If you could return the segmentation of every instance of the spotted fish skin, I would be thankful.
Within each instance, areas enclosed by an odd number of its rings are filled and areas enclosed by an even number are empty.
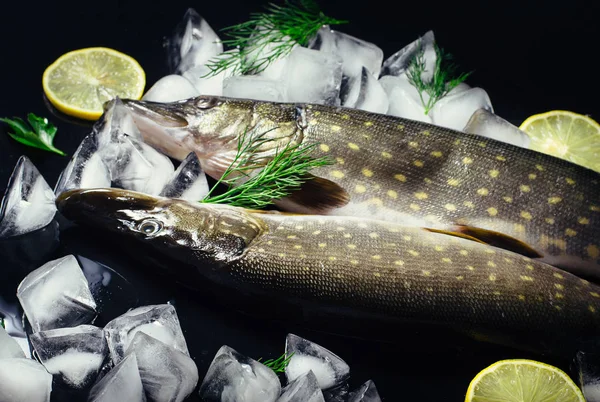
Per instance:
[[[453,231],[458,224],[497,232],[525,243],[542,255],[542,261],[594,279],[600,279],[600,174],[560,159],[493,140],[424,123],[352,109],[317,105],[282,104],[213,97],[198,97],[187,101],[165,104],[125,101],[136,117],[136,122],[147,125],[143,131],[146,141],[173,157],[182,157],[195,150],[210,176],[219,177],[231,161],[237,139],[246,127],[272,129],[269,135],[282,141],[317,145],[314,156],[329,156],[336,164],[315,169],[314,174],[338,184],[350,195],[350,202],[344,207],[331,210],[326,214],[354,216]],[[277,203],[284,210],[303,213],[316,213],[312,207],[284,199]],[[160,116],[167,116],[185,123],[160,126]]]
[[[196,266],[200,274],[219,284],[257,294],[266,294],[286,300],[296,299],[299,304],[310,303],[367,314],[376,314],[394,319],[432,323],[471,330],[497,331],[503,333],[537,331],[542,335],[535,340],[543,344],[545,338],[563,337],[567,342],[597,336],[600,332],[600,287],[554,267],[512,252],[464,239],[382,221],[350,217],[261,213],[228,206],[202,204],[154,197],[118,189],[70,190],[57,198],[57,208],[67,219],[122,233],[177,259]]]

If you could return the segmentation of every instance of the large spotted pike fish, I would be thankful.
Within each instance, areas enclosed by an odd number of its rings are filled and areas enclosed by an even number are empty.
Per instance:
[[[170,270],[175,271],[191,264],[196,272],[215,284],[237,291],[302,305],[317,305],[354,318],[376,316],[393,321],[428,323],[480,334],[502,334],[504,338],[488,338],[495,342],[516,342],[518,334],[526,334],[538,350],[549,351],[558,344],[560,353],[573,354],[579,342],[600,335],[600,287],[557,268],[509,251],[462,238],[379,220],[340,216],[325,216],[253,211],[224,205],[193,203],[181,200],[161,198],[119,189],[78,189],[61,193],[56,200],[59,211],[70,220],[96,228],[120,233],[178,261],[169,265]]]
[[[169,156],[181,160],[194,150],[208,175],[218,179],[230,164],[237,150],[238,138],[247,130],[266,131],[273,140],[259,149],[266,161],[283,143],[316,144],[314,156],[330,156],[335,164],[314,169],[315,180],[309,180],[303,188],[276,204],[285,211],[363,217],[465,234],[493,245],[515,251],[590,278],[600,279],[600,174],[563,160],[501,142],[424,123],[352,109],[328,106],[269,102],[203,96],[173,103],[159,103],[125,100],[146,142]]]

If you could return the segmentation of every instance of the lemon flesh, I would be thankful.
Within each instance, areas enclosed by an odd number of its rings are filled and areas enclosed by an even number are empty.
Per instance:
[[[557,110],[531,116],[522,123],[520,129],[526,132],[531,137],[530,149],[560,158],[590,169],[600,172],[600,125],[590,117],[572,112]]]
[[[87,48],[73,51],[65,54],[60,57],[45,70],[42,81],[45,94],[54,107],[66,114],[88,120],[96,120],[102,115],[104,103],[116,97],[135,99],[140,99],[143,94],[145,83],[145,72],[136,60],[125,54],[109,48]]]
[[[495,363],[478,373],[469,386],[464,402],[541,402],[545,401],[564,402],[586,402],[582,392],[566,373],[556,367],[530,360],[521,359],[517,360],[503,360]]]

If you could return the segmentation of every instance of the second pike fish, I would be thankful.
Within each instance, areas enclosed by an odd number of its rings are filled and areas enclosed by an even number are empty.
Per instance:
[[[314,305],[335,311],[350,319],[381,317],[385,320],[438,325],[487,336],[488,340],[555,353],[574,354],[580,342],[596,338],[600,333],[600,287],[554,267],[511,252],[457,237],[382,221],[350,217],[308,215],[253,211],[225,205],[203,204],[152,196],[119,189],[91,189],[66,191],[57,197],[57,207],[66,218],[96,228],[121,233],[176,261],[168,266],[171,273],[188,283],[194,274],[227,288],[230,293],[241,292],[256,296],[267,296],[281,302],[291,302],[299,306]]]
[[[183,159],[192,151],[196,152],[207,174],[219,179],[235,155],[238,139],[246,130],[269,131],[268,135],[276,140],[260,151],[267,156],[275,152],[275,148],[289,143],[319,144],[314,155],[330,157],[337,163],[313,170],[319,180],[309,180],[305,187],[277,203],[282,209],[293,212],[343,215],[377,219],[465,234],[493,245],[515,251],[585,276],[600,279],[600,174],[563,160],[508,144],[416,121],[351,109],[318,105],[269,103],[249,100],[202,96],[173,103],[159,103],[125,100],[147,143],[176,159]]]

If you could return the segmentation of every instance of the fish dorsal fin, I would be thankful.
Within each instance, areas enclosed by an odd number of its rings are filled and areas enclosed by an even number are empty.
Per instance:
[[[542,258],[543,255],[526,243],[520,240],[502,233],[490,230],[464,225],[457,225],[447,232],[454,233],[458,235],[467,236],[475,239],[482,243],[514,252],[530,258]]]
[[[327,179],[311,175],[309,175],[308,180],[303,183],[300,188],[281,200],[277,202],[277,205],[288,211],[305,214],[323,214],[333,209],[342,207],[348,204],[350,200],[349,194],[339,185]]]
[[[426,230],[430,232],[442,234],[461,238],[473,241],[484,244],[486,244],[485,242],[480,240],[476,238],[462,233],[451,231],[438,229],[430,228],[424,228],[422,229]]]

